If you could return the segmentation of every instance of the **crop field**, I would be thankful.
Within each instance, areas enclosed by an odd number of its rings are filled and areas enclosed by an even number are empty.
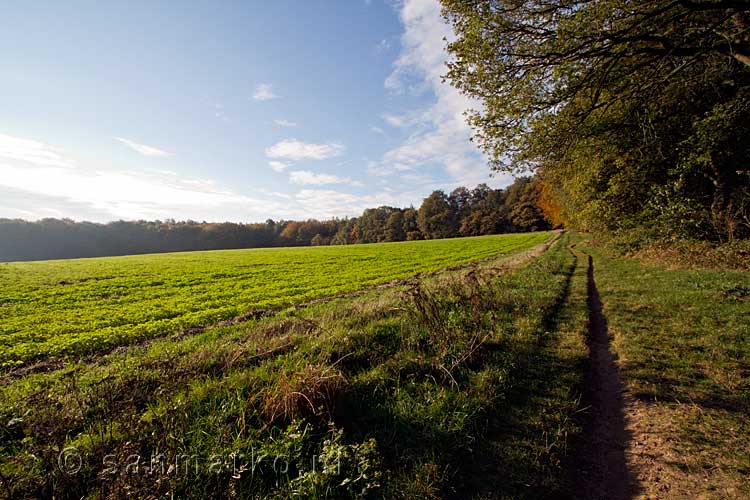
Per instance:
[[[555,245],[547,234],[393,245],[332,249],[344,259],[349,251],[362,257],[387,248],[441,248],[447,262],[454,262],[462,243],[482,249],[489,241],[497,248],[521,248],[543,239],[532,251],[507,252],[471,265],[332,300],[316,301],[303,308],[287,307],[270,316],[200,330],[187,335],[161,337],[132,348],[47,366],[43,371],[21,370],[0,380],[0,498],[447,498],[461,484],[467,498],[486,498],[491,491],[504,491],[508,497],[522,497],[528,491],[560,491],[558,441],[576,428],[565,417],[577,409],[577,362],[585,352],[578,313],[558,318],[566,287],[580,291],[581,272],[574,275],[574,261],[563,236]],[[488,468],[506,472],[481,479]],[[330,249],[313,249],[312,254],[330,255]],[[558,335],[572,341],[564,346],[555,341]],[[306,253],[285,249],[278,252],[301,255]]]
[[[749,387],[747,383],[750,277],[736,270],[681,270],[612,255],[587,235],[542,233],[400,244],[196,253],[4,265],[4,324],[23,325],[6,300],[12,295],[28,317],[63,329],[79,318],[78,344],[68,351],[34,351],[40,363],[0,371],[0,498],[316,498],[387,499],[590,498],[748,498]],[[112,340],[88,347],[85,325],[93,317],[104,318],[93,298],[112,293],[133,299],[116,313],[129,326],[171,296],[200,311],[222,300],[230,315],[270,307],[273,313],[213,324],[164,335],[164,328],[117,339],[130,347],[114,350]],[[375,288],[369,285],[467,261],[472,263]],[[46,347],[77,333],[56,334],[50,326]],[[16,335],[31,345],[33,329],[22,327]],[[326,293],[334,297],[297,304]],[[50,290],[69,302],[64,309]],[[5,353],[17,347],[6,339]],[[203,289],[197,301],[190,291]],[[347,262],[360,272],[346,272]]]
[[[352,291],[498,254],[529,248],[547,239],[550,233],[523,234],[427,241],[305,248],[284,248],[197,252],[4,264],[0,264],[0,366],[6,369],[49,357],[88,354],[137,341],[176,333],[192,327],[214,324],[256,309],[274,309],[318,298]]]

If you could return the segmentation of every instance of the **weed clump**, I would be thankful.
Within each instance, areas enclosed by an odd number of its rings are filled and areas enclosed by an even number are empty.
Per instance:
[[[436,367],[452,378],[455,370],[465,364],[470,363],[478,357],[488,341],[499,332],[497,318],[508,306],[498,289],[497,284],[481,278],[475,271],[471,271],[458,278],[453,278],[443,284],[429,286],[419,281],[413,280],[404,295],[415,320],[411,323],[410,340],[416,349],[431,356]]]
[[[329,498],[333,497],[366,498],[379,489],[381,485],[382,475],[380,460],[376,441],[372,438],[360,443],[348,444],[344,442],[344,430],[333,428],[323,443],[321,452],[317,457],[317,466],[304,470],[290,483],[290,489],[294,496],[305,498]]]
[[[345,388],[346,380],[340,371],[333,367],[316,364],[309,364],[300,369],[291,370],[280,373],[276,382],[265,390],[263,397],[263,413],[269,422],[288,421],[303,417],[320,421],[331,420],[335,410],[336,404]]]

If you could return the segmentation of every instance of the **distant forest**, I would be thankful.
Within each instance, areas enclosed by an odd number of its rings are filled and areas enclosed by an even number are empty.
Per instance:
[[[541,230],[550,228],[540,205],[540,185],[534,177],[519,177],[507,189],[492,189],[482,183],[472,190],[460,186],[448,194],[438,190],[429,195],[418,208],[397,208],[385,206],[367,209],[359,217],[327,220],[281,221],[268,220],[264,223],[213,223],[189,221],[118,221],[105,224],[48,218],[33,222],[16,219],[0,219],[0,261],[20,261],[200,250],[369,243],[458,237]]]

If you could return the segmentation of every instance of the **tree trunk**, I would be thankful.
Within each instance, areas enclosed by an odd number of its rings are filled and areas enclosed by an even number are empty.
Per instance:
[[[715,226],[720,240],[724,240],[725,236],[730,241],[734,239],[735,225],[731,208],[731,200],[734,187],[731,177],[728,172],[712,163],[714,174],[713,184],[715,188],[714,197],[711,208],[715,222]]]

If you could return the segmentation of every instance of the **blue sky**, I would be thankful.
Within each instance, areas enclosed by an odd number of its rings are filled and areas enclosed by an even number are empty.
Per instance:
[[[4,5],[0,44],[6,48],[0,66],[0,217],[22,218],[63,217],[101,222],[120,219],[174,219],[253,221],[358,215],[366,206],[419,204],[430,191],[486,182],[496,187],[510,183],[508,177],[491,177],[485,160],[468,141],[470,131],[461,113],[474,104],[439,79],[445,72],[444,36],[450,36],[435,0],[351,0],[334,2],[281,1],[267,2],[11,2]]]

